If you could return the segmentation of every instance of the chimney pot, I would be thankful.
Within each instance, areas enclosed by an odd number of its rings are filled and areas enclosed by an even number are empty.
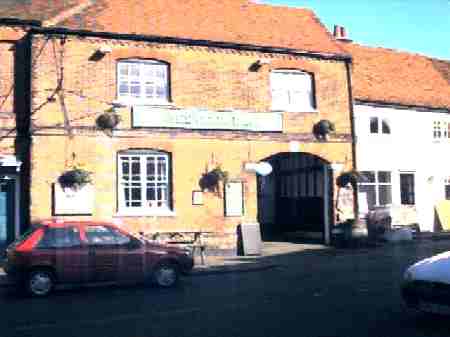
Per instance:
[[[339,25],[335,25],[334,28],[334,34],[333,34],[336,40],[338,40],[346,42],[351,42],[351,39],[348,38],[347,33],[345,27]]]

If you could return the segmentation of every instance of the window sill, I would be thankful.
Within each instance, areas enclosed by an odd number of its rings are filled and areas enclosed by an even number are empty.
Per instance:
[[[138,210],[140,211],[133,210],[135,211],[127,210],[121,210],[123,211],[119,211],[112,217],[173,217],[177,216],[175,211],[167,210]]]
[[[287,108],[283,109],[273,109],[269,110],[272,112],[285,113],[318,113],[318,110],[316,109],[302,109],[290,108]]]
[[[142,101],[122,100],[117,100],[113,102],[117,105],[119,105],[125,107],[141,106],[158,107],[175,107],[175,105],[171,102],[160,102]]]

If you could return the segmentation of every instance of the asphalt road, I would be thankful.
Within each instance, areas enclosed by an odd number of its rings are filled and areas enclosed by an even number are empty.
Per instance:
[[[63,290],[46,299],[32,299],[21,296],[12,290],[4,289],[0,290],[0,337],[6,337],[72,337],[151,337],[255,336],[268,337],[284,336],[339,337],[367,336],[380,337],[450,336],[450,318],[423,315],[404,310],[399,293],[399,285],[403,272],[408,265],[417,260],[450,249],[450,241],[445,241],[334,253],[306,252],[281,256],[276,259],[280,266],[269,270],[254,272],[187,277],[176,289],[165,290],[143,286],[111,287]]]

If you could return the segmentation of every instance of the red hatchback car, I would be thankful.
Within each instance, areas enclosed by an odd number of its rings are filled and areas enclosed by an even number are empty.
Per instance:
[[[177,283],[180,273],[187,274],[193,267],[194,263],[193,258],[189,251],[175,247],[171,247],[142,240],[109,223],[89,222],[46,222],[33,227],[7,248],[7,257],[5,270],[9,277],[19,284],[24,286],[29,293],[35,296],[47,296],[53,289],[55,284],[66,283],[74,284],[104,282],[130,282],[151,281],[162,287],[170,287]]]

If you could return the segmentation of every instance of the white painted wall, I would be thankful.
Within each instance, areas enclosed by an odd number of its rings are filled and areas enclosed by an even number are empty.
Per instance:
[[[422,230],[431,231],[433,227],[434,217],[434,206],[436,202],[444,198],[444,178],[450,176],[450,143],[448,138],[436,143],[433,139],[433,121],[436,117],[450,123],[450,114],[427,111],[419,111],[412,109],[403,109],[356,104],[354,108],[355,112],[355,122],[356,144],[357,167],[359,171],[375,171],[384,170],[392,172],[392,205],[400,205],[400,196],[399,173],[403,171],[415,173],[415,191],[417,219]],[[391,130],[391,135],[370,134],[370,117],[376,117],[389,119]]]

